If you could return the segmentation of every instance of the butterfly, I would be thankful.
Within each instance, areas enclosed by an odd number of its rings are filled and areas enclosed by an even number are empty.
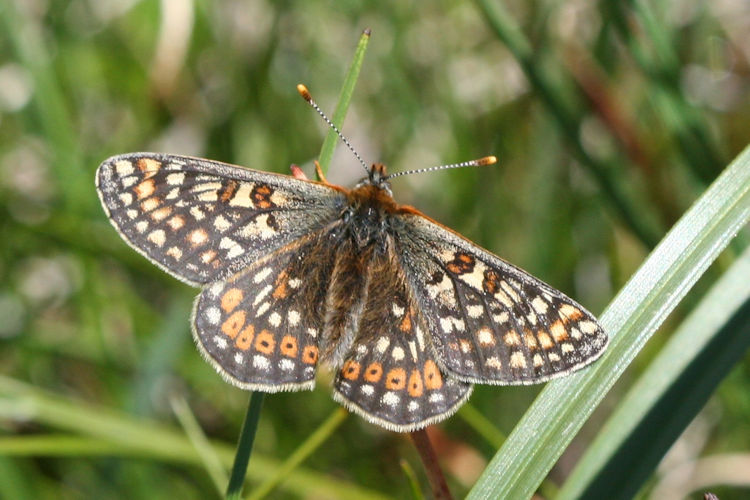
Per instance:
[[[399,432],[413,431],[449,417],[467,400],[475,383],[503,385],[532,384],[563,376],[592,362],[601,355],[609,339],[592,314],[567,296],[409,206],[398,204],[393,198],[385,166],[373,163],[366,177],[350,190],[330,183],[260,171],[204,159],[160,153],[134,153],[110,157],[96,170],[97,191],[107,216],[124,240],[167,273],[201,290],[193,305],[192,334],[202,354],[229,383],[246,390],[272,392],[313,389],[317,367],[324,363],[334,369],[333,398],[372,423]]]

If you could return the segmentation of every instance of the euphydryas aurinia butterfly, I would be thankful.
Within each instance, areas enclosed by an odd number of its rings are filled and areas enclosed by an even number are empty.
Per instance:
[[[196,158],[156,153],[133,153],[109,158],[97,169],[96,182],[104,210],[123,238],[139,252],[179,280],[202,288],[194,304],[193,331],[199,349],[225,379],[243,389],[271,392],[313,388],[317,366],[325,362],[337,372],[333,384],[334,398],[369,421],[395,431],[412,431],[450,416],[468,398],[473,384],[532,384],[562,376],[589,364],[602,353],[609,340],[593,316],[572,299],[412,208],[394,202],[384,165],[372,164],[366,177],[353,189]],[[467,164],[491,163],[493,158]]]

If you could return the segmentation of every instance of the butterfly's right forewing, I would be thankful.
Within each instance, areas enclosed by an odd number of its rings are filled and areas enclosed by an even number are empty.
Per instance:
[[[607,336],[591,313],[561,292],[440,225],[420,215],[404,215],[400,254],[425,316],[439,360],[446,371],[464,381],[489,384],[523,384],[538,383],[570,373],[592,362],[601,355],[608,342]]]
[[[134,153],[110,158],[101,164],[97,172],[97,186],[102,204],[111,221],[126,241],[142,254],[174,276],[193,285],[201,285],[226,278],[242,268],[306,235],[312,234],[337,217],[346,198],[340,191],[327,185],[196,158],[154,153]]]

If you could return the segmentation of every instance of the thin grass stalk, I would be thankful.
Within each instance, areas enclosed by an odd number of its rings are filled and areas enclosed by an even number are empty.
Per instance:
[[[275,490],[289,475],[293,470],[297,467],[322,445],[348,417],[349,413],[345,408],[341,407],[334,411],[332,415],[309,436],[283,463],[269,478],[256,488],[248,498],[248,500],[258,500],[267,496]]]
[[[244,482],[260,415],[261,410],[264,397],[264,393],[256,391],[251,394],[249,402],[248,408],[239,438],[233,466],[225,497],[228,500],[240,500]]]

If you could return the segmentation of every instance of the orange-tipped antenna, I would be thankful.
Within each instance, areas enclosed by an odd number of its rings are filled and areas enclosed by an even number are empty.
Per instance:
[[[298,83],[297,88],[298,93],[313,107],[324,120],[329,125],[358,160],[369,175],[370,171],[366,164],[361,157],[348,140],[331,120],[324,113],[313,99],[309,91],[306,86]]]
[[[387,176],[386,179],[391,179],[400,176],[446,169],[469,167],[476,167],[490,165],[497,162],[497,159],[494,155],[464,162],[430,167],[399,172]]]

